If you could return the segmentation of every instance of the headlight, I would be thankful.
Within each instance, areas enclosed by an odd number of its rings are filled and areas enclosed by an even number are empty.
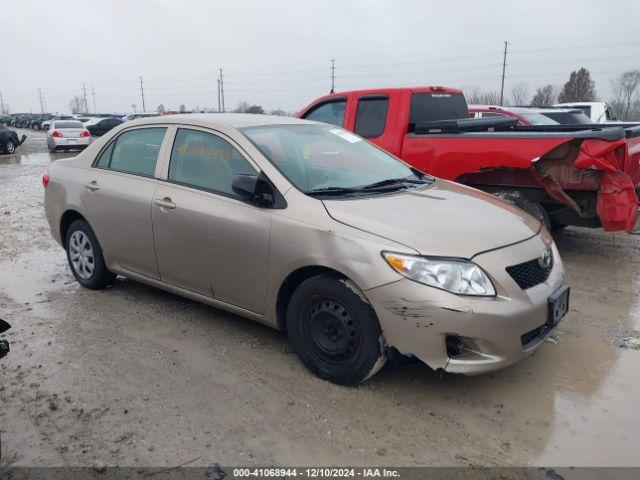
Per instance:
[[[472,262],[464,260],[432,258],[386,252],[381,253],[389,265],[399,273],[410,279],[420,283],[445,290],[455,294],[479,296],[496,296],[495,288],[482,269]]]

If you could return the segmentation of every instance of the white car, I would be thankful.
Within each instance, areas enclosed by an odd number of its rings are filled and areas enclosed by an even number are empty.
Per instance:
[[[57,120],[52,121],[47,135],[47,145],[50,152],[55,152],[64,149],[83,149],[90,145],[91,141],[91,137],[90,132],[86,129],[82,123],[76,120]]]
[[[615,123],[625,123],[623,122],[619,122],[614,113],[613,110],[609,104],[604,102],[574,102],[572,103],[561,103],[553,105],[557,107],[576,109],[582,110],[591,120],[592,124]]]

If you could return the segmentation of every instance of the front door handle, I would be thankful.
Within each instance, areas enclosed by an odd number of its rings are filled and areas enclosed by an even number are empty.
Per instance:
[[[176,204],[172,202],[171,198],[167,197],[162,198],[164,199],[158,199],[154,200],[154,203],[162,209],[164,210],[169,209],[174,209],[176,208]]]
[[[96,181],[94,180],[87,184],[85,184],[85,188],[93,192],[99,190],[99,186],[98,186]]]

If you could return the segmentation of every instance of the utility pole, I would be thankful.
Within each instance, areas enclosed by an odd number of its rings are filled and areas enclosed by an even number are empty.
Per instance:
[[[223,71],[221,67],[219,70],[220,80],[219,78],[220,85],[220,89],[221,103],[222,111],[224,114],[225,110],[224,87],[223,76]]]
[[[504,43],[503,67],[502,70],[501,91],[500,96],[500,106],[502,106],[503,105],[504,87],[506,64],[507,51],[508,43],[506,40]]]
[[[86,89],[86,84],[84,83],[82,84],[83,92],[84,108],[84,112],[82,113],[88,113],[88,107]]]
[[[141,96],[142,100],[143,112],[146,112],[145,103],[144,91],[143,86],[143,80],[142,76],[139,77],[140,83]]]
[[[220,89],[221,85],[220,83],[220,79],[217,80],[217,85],[218,103],[218,112],[221,112],[221,93]]]
[[[95,96],[95,90],[93,84],[92,86],[92,91],[93,105],[93,109],[94,113],[97,113],[96,103]]]
[[[4,116],[5,113],[4,103],[3,100],[2,94],[0,91],[0,105],[1,111]]]
[[[331,59],[331,88],[330,93],[333,94],[335,90],[335,59]]]
[[[41,113],[44,113],[44,104],[43,99],[42,92],[40,88],[38,88],[38,91],[41,108]]]

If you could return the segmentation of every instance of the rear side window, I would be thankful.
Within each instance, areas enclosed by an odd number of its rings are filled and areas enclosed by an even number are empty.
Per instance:
[[[384,131],[386,123],[389,101],[386,95],[363,97],[359,99],[357,110],[355,124],[355,133],[365,138],[372,138],[379,137]]]
[[[125,132],[118,136],[112,151],[109,166],[110,169],[123,172],[147,176],[153,176],[154,174],[158,155],[166,130],[163,126],[151,128],[138,129]],[[109,149],[103,152],[104,155]],[[101,158],[98,163],[103,159]]]
[[[178,129],[171,154],[168,179],[172,181],[189,186],[199,188],[232,197],[238,197],[232,189],[233,178],[238,174],[257,174],[256,170],[230,142],[216,135],[198,130],[184,129]]]
[[[303,118],[310,120],[319,121],[335,125],[340,127],[343,125],[346,106],[346,99],[340,99],[327,102],[315,107],[309,112],[305,114]]]
[[[465,98],[462,94],[432,92],[434,93],[413,93],[411,100],[409,130],[413,131],[416,125],[420,125],[429,122],[444,120],[463,119],[469,116],[468,109]]]
[[[104,149],[95,165],[101,168],[109,168],[109,165],[115,142],[111,142],[106,149]]]

